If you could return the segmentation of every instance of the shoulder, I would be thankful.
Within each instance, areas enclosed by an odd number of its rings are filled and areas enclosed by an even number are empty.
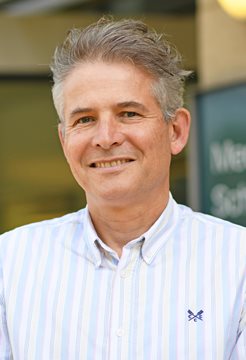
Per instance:
[[[231,228],[240,231],[246,231],[246,228],[226,220],[221,219],[214,216],[192,210],[190,207],[184,205],[178,204],[178,206],[180,210],[181,217],[182,217],[187,220],[200,222],[206,225],[212,226],[219,227]]]
[[[61,217],[29,224],[18,227],[5,233],[0,236],[0,252],[5,248],[10,246],[14,243],[33,242],[37,241],[40,239],[44,240],[47,239],[53,240],[62,235],[66,228],[66,232],[71,231],[77,227],[81,225],[83,227],[87,209],[82,209],[78,211],[73,213],[67,214]]]
[[[179,209],[178,235],[190,250],[191,257],[202,263],[206,263],[207,269],[214,267],[216,275],[216,269],[223,268],[223,272],[231,276],[230,274],[234,274],[238,279],[239,284],[243,279],[244,286],[246,286],[245,278],[246,270],[246,228],[235,224],[212,216],[197,212],[183,205],[178,205]]]
[[[194,211],[190,208],[186,206],[182,205],[178,205],[180,210],[180,216],[181,222],[184,226],[188,227],[190,232],[197,232],[198,236],[204,238],[206,235],[214,238],[215,239],[220,239],[226,241],[232,241],[235,243],[240,242],[242,247],[244,247],[246,252],[246,228],[228,221],[209,215]]]

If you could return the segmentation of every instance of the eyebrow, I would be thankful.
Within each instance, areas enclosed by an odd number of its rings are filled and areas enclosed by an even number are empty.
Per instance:
[[[147,111],[147,108],[142,104],[138,102],[134,101],[123,101],[125,102],[120,102],[116,104],[116,107],[121,108],[131,108],[133,107],[143,111]],[[76,108],[70,112],[69,117],[70,119],[74,116],[78,114],[88,113],[89,112],[93,111],[93,109],[89,107],[81,108],[82,107],[78,107]]]
[[[70,120],[74,115],[86,113],[90,112],[94,109],[90,108],[84,108],[78,107],[76,108],[70,112],[69,116]]]
[[[142,104],[138,102],[134,101],[127,101],[123,102],[117,103],[117,107],[124,108],[133,108],[131,107],[137,108],[143,111],[147,111],[147,108]]]

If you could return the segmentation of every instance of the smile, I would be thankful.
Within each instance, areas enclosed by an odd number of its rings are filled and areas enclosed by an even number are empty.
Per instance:
[[[134,160],[128,159],[121,159],[119,160],[108,161],[104,161],[96,162],[91,164],[90,167],[99,168],[107,168],[119,166],[125,163],[133,161]]]

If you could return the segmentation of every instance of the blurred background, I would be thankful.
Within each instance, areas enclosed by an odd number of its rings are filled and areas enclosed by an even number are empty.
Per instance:
[[[85,196],[73,179],[61,151],[57,135],[57,116],[53,107],[51,96],[52,81],[48,65],[56,45],[61,42],[71,27],[83,27],[95,21],[104,14],[113,14],[116,18],[131,17],[141,19],[158,31],[168,34],[169,40],[175,44],[183,56],[185,68],[194,71],[194,75],[186,84],[185,105],[192,112],[193,122],[189,145],[185,152],[173,159],[171,178],[171,189],[177,201],[191,206],[195,209],[221,217],[246,226],[246,5],[236,0],[225,0],[225,4],[220,0],[31,0],[0,0],[0,232],[31,222],[55,217],[77,210],[85,205]]]

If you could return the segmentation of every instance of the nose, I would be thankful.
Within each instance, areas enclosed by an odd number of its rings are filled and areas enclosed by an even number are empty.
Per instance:
[[[98,120],[97,126],[95,128],[95,134],[93,138],[93,145],[101,148],[107,150],[111,148],[113,146],[117,146],[121,144],[124,140],[124,136],[122,132],[121,124],[115,119],[111,117],[109,117]]]

